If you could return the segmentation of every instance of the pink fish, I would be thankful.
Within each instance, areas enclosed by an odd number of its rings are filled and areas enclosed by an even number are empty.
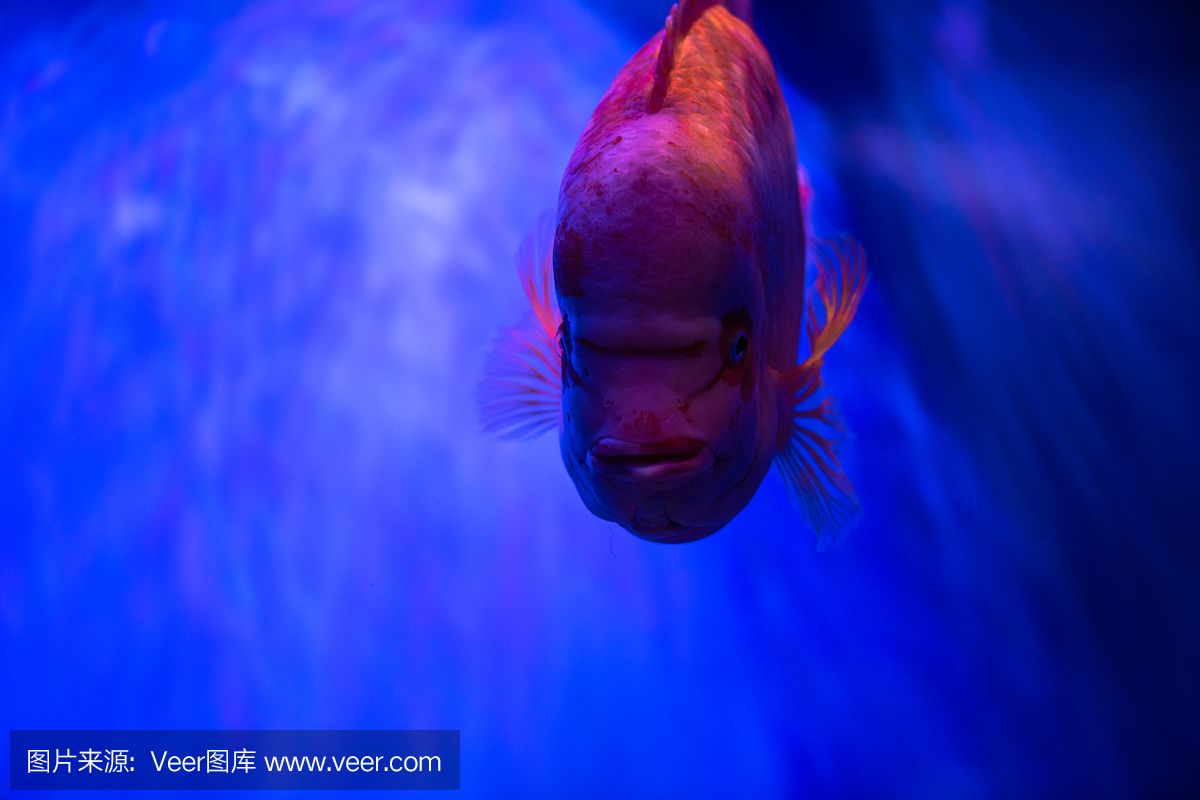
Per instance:
[[[558,427],[563,461],[588,509],[646,539],[662,542],[690,542],[717,531],[744,508],[774,462],[817,534],[840,532],[857,513],[857,501],[833,447],[843,430],[821,380],[822,359],[853,318],[866,282],[864,254],[852,241],[816,244],[813,260],[817,273],[806,303],[808,185],[799,171],[791,122],[770,58],[748,23],[747,5],[684,1],[672,8],[665,25],[621,70],[590,118],[563,176],[555,224],[543,219],[538,235],[525,241],[518,256],[519,273],[532,311],[525,323],[503,331],[479,389],[484,428],[507,437],[533,436]],[[807,335],[806,352],[800,355],[801,327]]]

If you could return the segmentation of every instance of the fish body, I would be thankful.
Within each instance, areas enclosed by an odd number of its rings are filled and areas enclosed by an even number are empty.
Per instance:
[[[558,427],[564,463],[588,509],[648,540],[687,542],[716,532],[745,506],[775,462],[818,533],[842,528],[857,510],[853,494],[832,446],[841,429],[829,398],[818,398],[823,354],[851,320],[863,289],[866,273],[858,247],[825,245],[817,250],[818,275],[806,304],[806,186],[798,170],[791,122],[770,58],[748,23],[748,11],[708,1],[674,6],[664,26],[621,70],[595,110],[564,172],[555,219],[524,245],[517,261],[533,313],[528,324],[507,330],[491,360],[481,393],[484,426],[503,434],[527,435]],[[798,360],[802,327],[809,336],[808,356]]]

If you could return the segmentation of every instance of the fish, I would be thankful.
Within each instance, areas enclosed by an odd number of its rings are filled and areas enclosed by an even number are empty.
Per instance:
[[[544,214],[517,252],[518,276],[530,309],[522,321],[501,331],[487,360],[477,394],[483,429],[505,438],[532,438],[557,429],[564,466],[588,510],[644,539],[664,543],[691,542],[713,534],[743,511],[774,464],[819,543],[836,540],[861,513],[837,450],[849,435],[821,378],[825,355],[852,322],[867,283],[864,249],[847,236],[825,240],[811,237],[811,189],[797,158],[792,123],[771,59],[750,24],[750,4],[684,0],[672,6],[663,27],[623,66],[592,114],[564,170],[555,215]],[[806,292],[809,262],[816,274]]]

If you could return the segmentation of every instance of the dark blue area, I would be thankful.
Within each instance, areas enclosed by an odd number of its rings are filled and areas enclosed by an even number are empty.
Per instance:
[[[0,26],[0,468],[0,719],[7,728],[375,728],[462,729],[462,791],[473,796],[1179,796],[1198,785],[1197,504],[1192,496],[1200,465],[1196,229],[1196,50],[1184,13],[1156,4],[929,2],[757,3],[758,28],[785,81],[801,159],[814,182],[817,233],[850,232],[866,246],[872,278],[858,319],[830,356],[826,379],[855,435],[843,454],[865,514],[841,545],[822,552],[772,476],[744,514],[714,537],[685,547],[650,546],[588,515],[561,467],[555,442],[500,443],[478,435],[473,390],[495,331],[522,311],[511,260],[521,237],[554,196],[573,143],[608,82],[668,11],[643,4],[252,2],[161,10],[149,4],[18,8]]]

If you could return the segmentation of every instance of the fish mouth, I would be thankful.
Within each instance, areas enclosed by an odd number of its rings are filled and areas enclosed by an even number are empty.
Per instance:
[[[587,453],[587,466],[595,473],[623,480],[660,482],[690,477],[710,468],[714,460],[712,449],[705,442],[687,437],[674,437],[654,442],[636,443],[610,437],[602,437],[594,443]]]

